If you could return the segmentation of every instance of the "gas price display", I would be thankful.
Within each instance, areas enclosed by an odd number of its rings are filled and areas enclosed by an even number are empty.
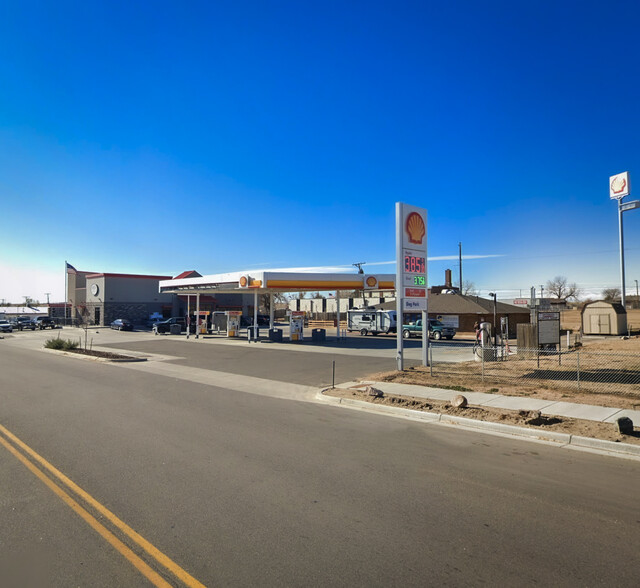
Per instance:
[[[404,259],[404,266],[405,272],[412,273],[425,274],[425,258],[416,256],[410,255],[405,254]],[[415,284],[418,285],[418,283]]]
[[[413,279],[413,285],[416,286],[426,286],[426,278],[423,276],[413,276],[412,281]]]

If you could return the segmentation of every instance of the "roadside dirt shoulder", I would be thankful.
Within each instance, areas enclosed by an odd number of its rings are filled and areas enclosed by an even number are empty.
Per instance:
[[[559,417],[542,416],[534,411],[515,411],[503,409],[481,407],[470,405],[465,408],[457,408],[446,402],[405,396],[397,396],[385,394],[381,397],[372,396],[366,390],[366,385],[346,389],[330,389],[325,391],[324,395],[342,398],[348,398],[380,405],[444,414],[541,430],[551,431],[610,441],[640,445],[640,429],[635,427],[633,435],[620,435],[615,424]]]

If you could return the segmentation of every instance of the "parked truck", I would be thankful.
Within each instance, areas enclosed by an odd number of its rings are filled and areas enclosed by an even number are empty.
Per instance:
[[[439,340],[443,338],[450,340],[455,336],[456,330],[452,327],[446,326],[440,321],[436,319],[429,319],[429,330],[428,334],[430,339]],[[422,319],[418,319],[413,323],[407,324],[403,324],[402,329],[403,338],[407,339],[413,336],[420,337],[422,336]]]
[[[396,311],[388,311],[372,309],[353,309],[348,311],[347,316],[347,331],[359,331],[362,336],[366,336],[369,333],[373,335],[392,333],[397,331]]]

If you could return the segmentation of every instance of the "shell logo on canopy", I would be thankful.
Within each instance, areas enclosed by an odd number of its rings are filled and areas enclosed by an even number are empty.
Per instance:
[[[377,278],[373,276],[368,276],[365,281],[365,286],[368,288],[375,288],[377,285]]]
[[[249,277],[244,275],[240,277],[239,282],[239,287],[242,288],[247,288],[249,285]]]
[[[407,217],[405,227],[410,243],[417,244],[422,244],[426,230],[424,221],[421,215],[416,212],[411,212]]]

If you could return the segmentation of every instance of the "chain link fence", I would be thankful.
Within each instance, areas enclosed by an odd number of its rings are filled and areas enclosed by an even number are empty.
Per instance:
[[[505,346],[491,347],[470,346],[463,349],[438,343],[435,355],[431,353],[431,372],[433,376],[468,378],[485,384],[498,383],[598,394],[615,394],[640,398],[640,354],[618,352],[590,351],[580,347],[569,349],[526,349]],[[449,355],[456,360],[447,359]]]

